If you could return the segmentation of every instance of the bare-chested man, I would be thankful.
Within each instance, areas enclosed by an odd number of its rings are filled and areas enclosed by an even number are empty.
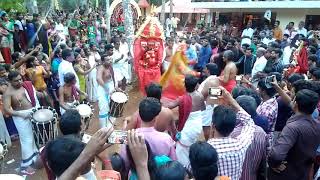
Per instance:
[[[32,108],[40,106],[36,95],[36,91],[33,86],[31,82],[23,82],[19,72],[15,71],[11,71],[8,75],[9,85],[4,95],[3,102],[4,100],[4,109],[7,114],[12,116],[13,120],[18,131],[19,136],[20,140],[22,157],[21,168],[21,173],[29,175],[34,173],[34,170],[30,167],[36,159],[38,154],[38,150],[35,144],[32,128],[32,124],[30,120],[31,116]]]
[[[168,103],[168,107],[171,109],[179,106],[179,119],[178,126],[177,130],[181,132],[176,135],[178,142],[176,148],[177,159],[184,167],[188,167],[190,163],[189,160],[189,148],[192,144],[196,142],[201,134],[202,130],[202,111],[205,110],[204,98],[201,92],[197,91],[198,82],[198,78],[192,75],[186,75],[185,80],[185,84],[186,94],[178,98],[175,102]]]
[[[64,82],[65,84],[63,86],[59,87],[59,95],[60,111],[62,116],[66,110],[74,108],[74,104],[78,101],[80,100],[80,95],[82,95],[86,97],[87,99],[88,95],[84,92],[83,92],[77,87],[76,86],[76,78],[74,74],[70,72],[64,75]]]
[[[200,91],[204,97],[206,105],[206,109],[203,112],[202,121],[204,136],[206,140],[208,140],[210,136],[211,125],[214,106],[214,104],[217,104],[218,102],[212,99],[208,96],[209,88],[214,87],[219,87],[220,85],[219,79],[218,76],[219,71],[217,65],[213,63],[207,63],[206,68],[205,67],[204,72],[207,78],[201,83],[198,89],[199,93]]]
[[[226,64],[226,65],[220,77],[219,76],[221,86],[223,86],[227,91],[231,93],[233,89],[236,85],[236,80],[237,68],[234,62],[233,61],[234,57],[234,53],[230,50],[226,50],[223,55],[223,60]]]
[[[158,131],[163,132],[167,131],[171,134],[175,131],[175,127],[173,111],[168,108],[162,106],[161,112],[159,114],[156,118],[155,125],[154,123],[154,128]],[[124,129],[128,130],[132,129],[136,129],[141,127],[141,119],[137,110],[132,116],[126,118],[125,121]],[[162,87],[158,84],[154,83],[150,83],[145,89],[145,90],[147,97],[152,97],[157,98],[160,102],[161,98],[162,92]]]
[[[101,60],[102,65],[98,66],[97,73],[98,90],[97,91],[98,98],[99,112],[100,128],[105,127],[111,125],[107,123],[109,119],[109,111],[110,93],[114,91],[117,84],[116,80],[115,82],[114,72],[112,66],[112,64],[113,46],[109,44],[107,45],[106,46],[106,53],[108,54],[102,55]]]
[[[171,61],[171,59],[174,53],[174,47],[173,49],[174,41],[173,39],[168,39],[167,42],[167,47],[165,49],[165,58],[163,62],[163,70],[165,71],[169,68]]]

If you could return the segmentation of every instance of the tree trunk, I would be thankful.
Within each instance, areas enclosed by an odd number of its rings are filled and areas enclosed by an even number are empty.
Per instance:
[[[134,34],[133,23],[132,8],[131,10],[130,0],[122,0],[122,3],[124,15],[124,22],[125,34],[127,38],[127,42],[129,46],[129,50],[130,52],[133,42]]]
[[[165,0],[162,0],[161,13],[160,19],[163,26],[165,27]]]
[[[173,0],[170,0],[170,17],[173,17]]]
[[[111,38],[111,34],[110,19],[110,1],[108,0],[106,0],[106,23],[107,29],[106,27],[107,31],[107,37],[108,43]]]
[[[38,11],[37,0],[25,0],[25,4],[29,13],[32,14],[40,12]]]

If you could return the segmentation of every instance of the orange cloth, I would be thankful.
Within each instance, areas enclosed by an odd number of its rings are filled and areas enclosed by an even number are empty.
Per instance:
[[[170,65],[167,71],[162,75],[160,80],[160,84],[163,88],[163,91],[162,96],[166,98],[175,100],[177,97],[181,96],[185,93],[184,78],[186,74],[192,74],[196,76],[199,74],[188,67],[188,60],[184,53],[186,48],[185,45],[181,45],[172,57]]]
[[[279,28],[274,28],[273,31],[274,35],[274,38],[278,40],[282,40],[282,36],[283,36],[282,30],[278,27]]]

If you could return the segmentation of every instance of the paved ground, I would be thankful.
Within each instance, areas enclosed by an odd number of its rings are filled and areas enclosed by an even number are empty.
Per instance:
[[[21,159],[20,146],[19,141],[15,141],[9,151],[3,162],[3,169],[1,173],[6,173],[17,174],[17,168],[19,167],[19,163]],[[115,130],[116,129],[120,129],[122,126],[122,121],[126,116],[130,115],[137,110],[138,104],[142,96],[141,95],[136,86],[134,86],[132,90],[128,93],[129,97],[129,100],[125,107],[124,111],[124,115],[122,118],[118,118],[115,124],[116,124]],[[98,108],[96,104],[94,106],[96,110],[95,112],[95,116],[91,119],[88,131],[85,133],[92,134],[97,131],[99,124],[97,117],[97,112]],[[36,180],[44,180],[46,179],[46,175],[44,170],[37,170],[37,171],[33,176],[27,177],[27,179]],[[108,153],[111,154],[119,150],[119,146],[114,146],[108,149]],[[7,164],[8,161],[12,160],[13,159],[16,161],[10,164]]]

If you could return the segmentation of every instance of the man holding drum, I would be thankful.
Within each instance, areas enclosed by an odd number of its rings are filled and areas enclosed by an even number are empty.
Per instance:
[[[80,100],[80,98],[79,93],[87,98],[87,94],[86,93],[81,91],[76,85],[76,78],[74,74],[70,72],[69,72],[64,75],[64,85],[59,87],[59,95],[60,111],[62,116],[66,110],[69,109],[74,108],[74,104],[78,101]]]
[[[110,93],[115,90],[116,84],[116,83],[112,66],[112,60],[113,46],[109,44],[107,45],[106,46],[106,50],[107,54],[103,55],[102,54],[101,61],[102,65],[98,66],[97,69],[97,73],[98,91],[97,89],[98,99],[99,113],[100,127],[106,127],[107,125],[107,121],[109,118],[109,109],[110,111],[109,105],[110,97]]]
[[[30,81],[23,82],[19,72],[15,71],[11,71],[8,76],[8,77],[10,83],[4,95],[4,108],[5,112],[12,116],[14,122],[17,128],[20,139],[21,149],[22,154],[21,171],[22,174],[30,175],[35,173],[34,169],[30,167],[36,159],[38,154],[38,150],[35,144],[32,128],[32,124],[30,120],[31,116],[32,109],[40,106],[36,95],[36,91]]]

